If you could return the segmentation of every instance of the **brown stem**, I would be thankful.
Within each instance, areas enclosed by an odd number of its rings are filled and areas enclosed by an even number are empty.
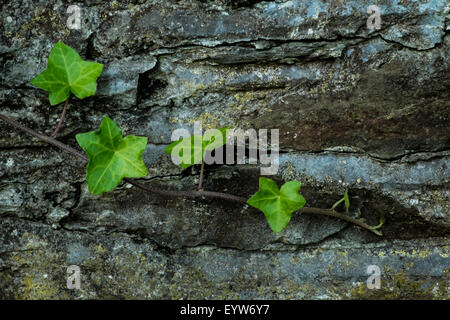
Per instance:
[[[217,192],[200,190],[198,191],[166,190],[156,189],[142,184],[133,179],[123,178],[124,181],[133,185],[146,191],[164,196],[174,196],[198,198],[208,197],[209,198],[217,198],[244,204],[248,203],[246,198],[245,198],[229,194]],[[5,116],[0,114],[0,118],[12,126],[29,134],[39,139],[57,147],[85,161],[88,161],[88,157],[69,146],[66,145],[58,141],[53,138],[39,133],[14,121]],[[341,219],[359,226],[374,233],[379,235],[379,232],[375,230],[369,225],[361,221],[337,212],[333,209],[325,209],[309,207],[304,207],[297,211],[304,213],[325,215]]]
[[[316,214],[325,215],[341,219],[359,226],[374,233],[378,235],[380,235],[379,231],[375,230],[369,225],[359,220],[350,217],[344,214],[334,211],[336,210],[330,209],[325,209],[309,207],[304,207],[299,210],[299,212],[304,213]]]
[[[200,172],[199,180],[198,185],[196,190],[199,191],[202,189],[202,185],[204,173],[204,160],[202,159],[201,167]]]
[[[192,190],[194,191],[174,190],[165,190],[157,189],[147,186],[128,178],[124,178],[123,180],[133,185],[146,191],[164,196],[177,196],[182,197],[201,198],[205,197],[212,198],[217,198],[235,202],[240,203],[246,203],[247,199],[242,197],[236,196],[229,194],[217,192],[210,191],[206,191],[202,190],[200,191]]]
[[[65,101],[62,114],[56,128],[55,128],[54,132],[49,136],[54,137],[55,137],[59,130],[63,122],[66,112],[66,111],[70,97]]]
[[[0,114],[0,118],[12,126],[29,134],[41,140],[53,145],[82,159],[88,161],[88,157],[69,146],[62,143],[57,140],[53,139],[53,138],[43,134],[41,134],[29,128],[24,126],[13,120],[5,116]]]

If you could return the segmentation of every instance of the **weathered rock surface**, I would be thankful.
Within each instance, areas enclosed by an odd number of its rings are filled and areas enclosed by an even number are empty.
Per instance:
[[[198,168],[180,171],[163,152],[175,128],[190,128],[195,121],[202,121],[205,129],[225,126],[260,129],[280,128],[280,169],[276,181],[298,179],[303,182],[302,191],[310,206],[329,207],[349,188],[353,215],[358,214],[375,226],[381,216],[388,218],[381,238],[336,219],[296,214],[285,231],[274,235],[260,212],[244,206],[217,200],[169,198],[147,194],[126,184],[111,192],[96,197],[88,193],[84,178],[84,163],[0,123],[0,298],[201,298],[311,298],[315,299],[380,298],[449,298],[450,170],[450,37],[450,6],[447,0],[411,1],[378,0],[382,19],[380,31],[366,28],[368,1],[151,1],[10,1],[3,5],[0,15],[0,112],[39,131],[52,132],[63,106],[49,107],[47,93],[31,86],[28,81],[44,69],[50,48],[59,39],[75,48],[82,56],[105,64],[96,96],[80,101],[73,98],[59,139],[75,147],[74,134],[95,129],[105,114],[115,120],[126,134],[146,135],[151,143],[143,156],[150,174],[141,182],[173,189],[191,189],[196,183]],[[247,197],[256,191],[260,170],[257,165],[207,165],[205,188]],[[80,291],[66,289],[66,267],[73,264],[81,266],[82,286]],[[81,6],[82,30],[69,30],[66,25],[68,4]],[[368,265],[381,267],[381,289],[367,289]]]

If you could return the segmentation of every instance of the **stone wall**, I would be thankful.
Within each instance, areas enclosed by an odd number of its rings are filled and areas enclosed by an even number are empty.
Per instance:
[[[114,191],[93,197],[86,188],[84,162],[0,123],[0,298],[29,299],[43,298],[244,299],[449,298],[450,171],[450,21],[448,0],[262,1],[255,0],[151,1],[40,1],[10,0],[3,4],[0,16],[0,112],[34,129],[50,134],[58,121],[63,106],[50,107],[47,93],[28,84],[44,68],[51,48],[60,39],[78,51],[84,58],[105,64],[95,96],[82,100],[72,99],[67,118],[58,139],[78,149],[74,134],[97,129],[104,114],[109,116],[128,134],[148,136],[150,144],[143,157],[150,171],[143,183],[175,189],[192,189],[197,181],[198,166],[182,171],[163,152],[175,128],[190,128],[195,121],[202,120],[204,128],[224,127],[280,129],[280,169],[276,181],[299,179],[308,206],[329,207],[349,189],[353,215],[359,213],[369,224],[377,224],[380,216],[387,218],[382,238],[340,220],[295,213],[286,230],[274,235],[260,211],[221,200],[169,198],[149,194],[125,184]],[[207,165],[205,188],[248,197],[256,191],[260,171],[257,165]],[[66,288],[66,267],[74,264],[80,266],[82,275],[81,291]],[[367,29],[367,6],[376,3],[381,9],[381,30]],[[70,3],[81,7],[81,30],[69,30],[66,25]],[[367,266],[378,265],[381,271],[381,289],[367,289]]]

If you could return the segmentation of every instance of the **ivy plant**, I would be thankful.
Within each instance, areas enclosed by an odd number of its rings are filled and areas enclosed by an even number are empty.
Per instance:
[[[49,99],[52,106],[66,101],[72,92],[80,100],[95,94],[97,85],[96,81],[103,69],[103,64],[95,62],[90,62],[84,61],[76,51],[62,42],[57,42],[52,49],[49,56],[47,68],[30,82],[32,84],[44,90],[49,92]]]
[[[296,181],[285,182],[279,190],[276,183],[272,179],[261,177],[259,180],[259,191],[254,194],[247,202],[250,205],[260,210],[264,213],[269,225],[274,232],[277,233],[283,230],[290,221],[292,213],[303,207],[306,203],[306,201],[301,194],[299,194],[301,183]]]
[[[147,169],[142,159],[142,155],[147,144],[147,137],[130,136],[122,137],[122,131],[109,117],[105,116],[98,130],[76,135],[76,140],[89,157],[86,178],[89,190],[93,194],[100,194],[112,190],[120,184],[125,177],[134,178],[139,178],[147,175]]]
[[[76,140],[87,155],[85,155],[53,138],[56,134],[62,123],[71,92],[80,100],[95,94],[97,85],[96,81],[103,69],[103,65],[95,62],[84,61],[75,50],[61,42],[57,42],[50,53],[47,68],[30,82],[34,85],[49,92],[49,98],[51,106],[65,102],[64,109],[56,130],[49,136],[34,131],[1,114],[0,118],[14,127],[87,161],[86,176],[89,191],[93,194],[100,194],[115,189],[123,180],[146,191],[166,196],[205,197],[223,199],[249,205],[263,212],[270,227],[276,233],[282,231],[288,224],[294,212],[325,215],[341,219],[359,226],[381,236],[379,229],[384,224],[384,218],[380,218],[380,225],[370,226],[363,221],[349,216],[350,200],[348,192],[329,209],[305,207],[306,200],[299,192],[301,185],[300,181],[287,181],[279,189],[276,182],[271,179],[263,177],[259,178],[259,190],[248,199],[220,192],[203,190],[202,186],[205,158],[207,151],[212,151],[224,145],[226,141],[228,127],[206,132],[204,136],[194,135],[182,138],[168,145],[165,152],[179,158],[181,168],[185,169],[196,164],[201,164],[198,189],[182,191],[155,189],[132,179],[145,177],[148,172],[142,157],[148,141],[147,137],[132,136],[130,135],[123,137],[121,129],[113,120],[105,115],[98,130],[76,134]],[[345,213],[338,212],[336,208],[343,202],[345,207]]]
[[[53,138],[57,134],[63,122],[68,105],[70,94],[73,93],[77,98],[82,99],[94,95],[96,91],[97,83],[96,81],[103,69],[103,64],[92,62],[84,61],[75,50],[62,42],[57,42],[52,49],[48,59],[47,68],[32,80],[31,84],[44,90],[49,92],[49,97],[50,105],[56,105],[65,102],[60,119],[55,129],[51,135]]]

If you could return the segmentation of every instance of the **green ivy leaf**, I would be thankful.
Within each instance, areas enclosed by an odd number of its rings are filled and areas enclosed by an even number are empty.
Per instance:
[[[147,169],[142,159],[142,155],[147,144],[147,137],[130,136],[122,137],[122,131],[109,117],[105,116],[98,130],[85,133],[77,134],[76,139],[79,144],[87,154],[89,159],[86,178],[90,192],[93,194],[100,194],[111,190],[120,184],[125,177],[134,178],[143,177],[147,175]]]
[[[347,213],[348,211],[349,213],[350,201],[348,194],[348,190],[346,190],[344,194],[345,208]]]
[[[209,131],[210,134],[205,134],[204,136],[198,135],[192,135],[188,137],[185,137],[173,142],[165,148],[165,152],[171,155],[173,154],[181,159],[180,166],[185,169],[195,164],[201,163],[205,155],[206,151],[211,151],[216,149],[222,146],[226,143],[226,132],[230,127],[225,127],[223,128],[217,129],[221,136],[219,138],[215,135],[213,131]],[[190,157],[188,156],[184,157],[184,152],[190,153]]]
[[[80,99],[90,96],[95,94],[97,84],[96,81],[103,69],[103,65],[99,63],[84,61],[75,50],[61,42],[57,42],[51,50],[48,61],[47,69],[45,70],[31,81],[32,84],[44,90],[49,92],[50,105],[55,105],[67,100],[71,92]]]
[[[283,230],[289,222],[293,212],[303,207],[306,203],[306,201],[302,195],[298,193],[301,185],[301,182],[292,181],[286,182],[279,190],[276,183],[272,180],[268,178],[261,177],[259,180],[259,191],[254,194],[247,202],[250,205],[260,210],[264,213],[269,225],[274,232],[277,233]]]

